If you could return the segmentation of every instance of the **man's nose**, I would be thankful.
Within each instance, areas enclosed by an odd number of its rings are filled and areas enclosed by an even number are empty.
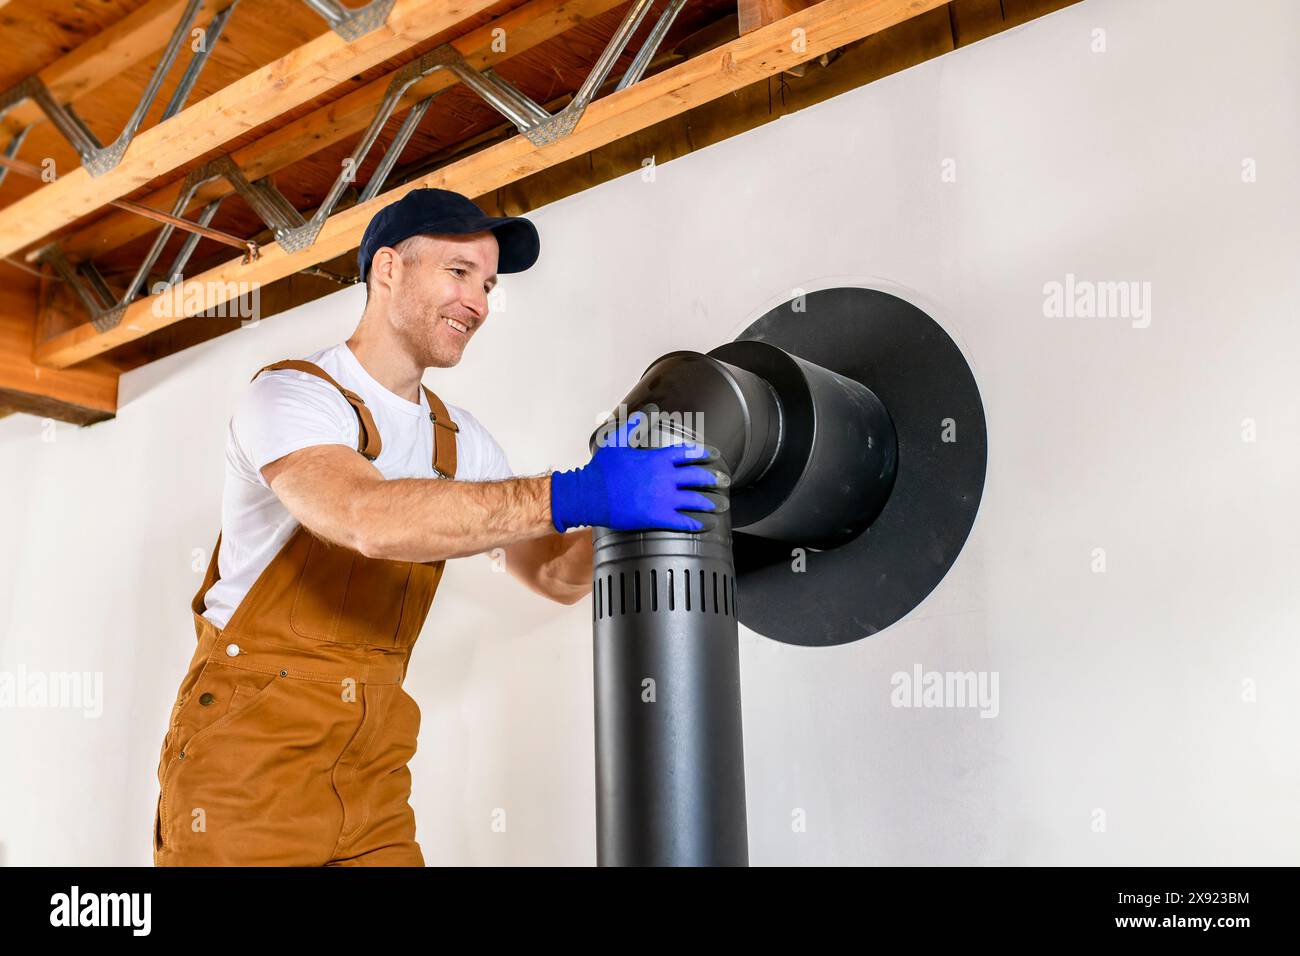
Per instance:
[[[475,295],[468,295],[462,298],[462,304],[474,314],[479,322],[483,321],[486,317],[488,312],[488,293],[485,291]]]

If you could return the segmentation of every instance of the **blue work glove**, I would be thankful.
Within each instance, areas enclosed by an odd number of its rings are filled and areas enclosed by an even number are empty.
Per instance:
[[[717,499],[689,489],[695,487],[725,487],[731,482],[727,473],[693,464],[711,460],[711,450],[701,444],[689,443],[656,448],[631,447],[629,436],[647,417],[644,411],[636,411],[610,440],[599,447],[586,467],[551,474],[551,506],[553,525],[561,533],[572,528],[591,525],[622,531],[651,530],[701,531],[710,525],[680,512],[685,510],[710,512],[718,509]]]

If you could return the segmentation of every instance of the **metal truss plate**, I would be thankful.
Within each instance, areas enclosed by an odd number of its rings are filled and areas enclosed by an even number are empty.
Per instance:
[[[374,0],[362,8],[350,9],[338,3],[326,1],[307,4],[323,16],[336,34],[349,43],[354,41],[384,25],[396,0]]]
[[[127,307],[125,304],[119,304],[96,315],[92,315],[91,322],[96,331],[103,333],[110,331],[119,325]]]
[[[568,136],[576,126],[585,111],[581,109],[572,110],[567,107],[561,111],[536,125],[520,131],[534,146],[546,146]]]

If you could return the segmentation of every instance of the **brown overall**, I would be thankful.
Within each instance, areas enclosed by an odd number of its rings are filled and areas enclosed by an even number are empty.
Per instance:
[[[219,533],[202,586],[192,601],[198,644],[172,711],[157,770],[160,786],[154,829],[154,865],[243,866],[424,865],[409,802],[411,778],[407,765],[415,751],[421,712],[401,686],[411,652],[433,600],[446,561],[422,563],[373,559],[345,547],[325,543],[299,525],[220,630],[203,616],[205,592],[218,580]],[[373,462],[382,442],[363,399],[308,362],[283,360],[258,371],[289,368],[319,376],[341,391],[360,420],[358,451]],[[456,427],[439,399],[425,387],[434,427],[434,469],[449,479],[456,475]]]

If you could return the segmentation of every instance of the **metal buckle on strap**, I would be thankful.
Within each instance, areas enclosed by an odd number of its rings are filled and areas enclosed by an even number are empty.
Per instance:
[[[454,432],[458,432],[459,428],[457,424],[453,422],[443,422],[439,421],[435,412],[430,409],[429,416],[431,422],[442,427],[451,429]]]

